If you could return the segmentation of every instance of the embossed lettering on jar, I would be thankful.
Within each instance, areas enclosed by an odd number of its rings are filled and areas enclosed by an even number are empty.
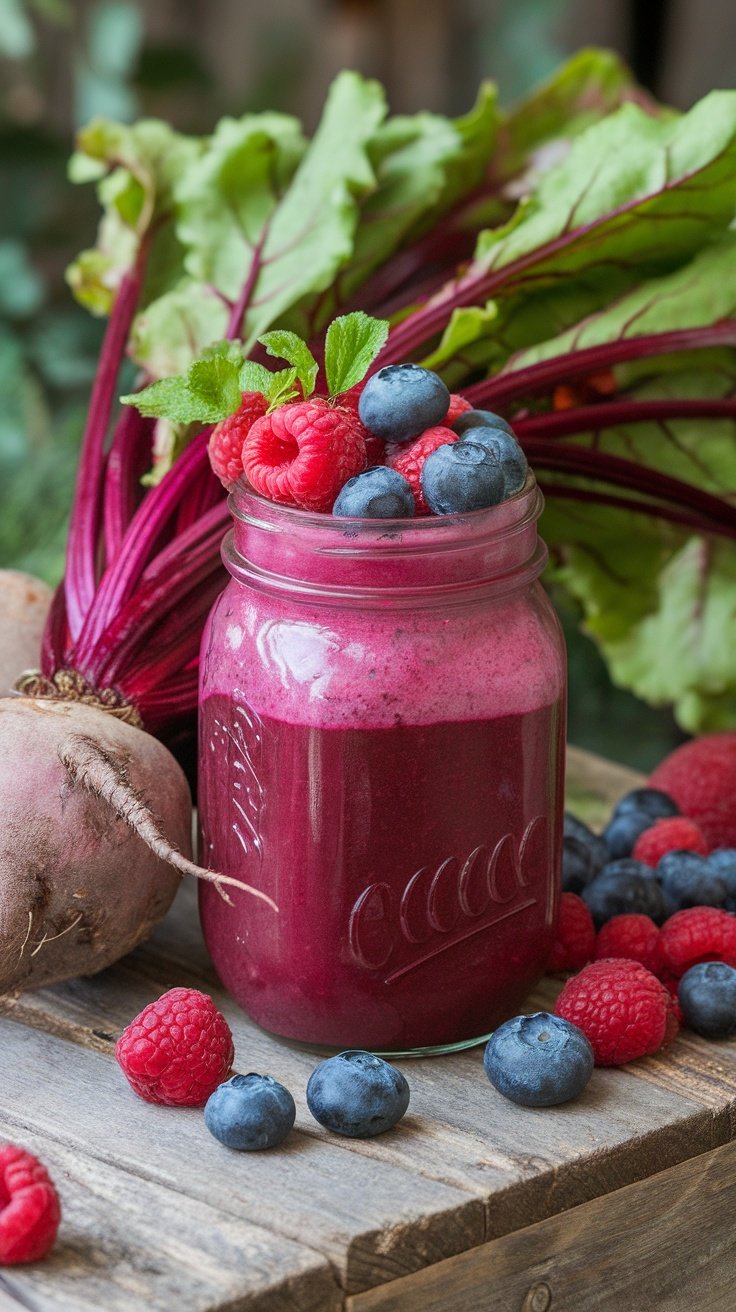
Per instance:
[[[208,946],[225,985],[259,1024],[276,1033],[308,1044],[389,1052],[444,1048],[476,1041],[517,1008],[544,968],[556,911],[561,833],[565,678],[564,650],[557,619],[538,580],[547,555],[535,531],[542,498],[531,476],[523,492],[500,506],[466,515],[403,521],[346,522],[273,505],[238,487],[230,498],[235,524],[223,551],[232,579],[214,609],[204,636],[201,693],[200,804],[203,861],[266,891],[280,911],[235,893],[230,907],[208,886],[201,889],[201,915]]]

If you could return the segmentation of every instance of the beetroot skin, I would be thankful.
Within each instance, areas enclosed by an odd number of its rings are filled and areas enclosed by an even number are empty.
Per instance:
[[[121,814],[133,795],[152,808],[160,831],[185,857],[191,854],[191,802],[186,778],[167,750],[156,739],[95,708],[69,703],[8,698],[0,702],[0,994],[37,987],[102,970],[147,937],[171,905],[181,873],[152,851]],[[115,808],[89,785],[85,759],[101,760],[101,768],[123,783]],[[82,762],[76,779],[73,761]]]
[[[736,732],[724,732],[700,737],[676,749],[657,766],[650,779],[650,785],[669,793],[677,803],[682,814],[697,822],[704,834],[710,849],[721,847],[736,847]]]

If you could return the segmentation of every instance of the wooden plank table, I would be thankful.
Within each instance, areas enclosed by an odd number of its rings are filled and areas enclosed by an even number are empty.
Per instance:
[[[0,1135],[25,1145],[46,1162],[61,1191],[64,1223],[50,1258],[29,1268],[0,1268],[0,1312],[138,1312],[142,1307],[165,1312],[448,1312],[585,1312],[590,1309],[732,1312],[736,1305],[736,1230],[732,1224],[736,1194],[736,1043],[709,1044],[686,1033],[666,1053],[616,1070],[596,1070],[585,1094],[571,1105],[541,1111],[514,1107],[494,1091],[483,1076],[481,1048],[452,1056],[402,1062],[413,1092],[409,1114],[395,1131],[371,1141],[350,1141],[326,1133],[308,1114],[303,1091],[316,1058],[258,1032],[220,990],[202,944],[190,885],[152,941],[100,976],[6,1001],[1,1021]],[[133,1096],[113,1060],[114,1039],[135,1012],[166,988],[187,983],[212,992],[233,1027],[238,1069],[268,1072],[292,1089],[298,1107],[296,1129],[282,1148],[262,1155],[229,1153],[206,1132],[200,1111],[150,1107]],[[600,822],[614,799],[640,777],[573,749],[568,767],[568,796],[578,813]],[[560,981],[546,980],[528,1007],[551,1006]]]

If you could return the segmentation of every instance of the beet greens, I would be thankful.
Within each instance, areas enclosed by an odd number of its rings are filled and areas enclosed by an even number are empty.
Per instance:
[[[297,331],[323,359],[325,327],[334,316],[357,308],[393,323],[375,366],[414,358],[438,370],[451,387],[512,420],[549,500],[544,525],[556,576],[577,598],[617,680],[652,700],[672,702],[686,728],[732,724],[736,674],[725,657],[736,627],[736,447],[736,240],[729,231],[736,209],[736,94],[715,92],[682,116],[647,101],[612,56],[584,51],[517,110],[504,115],[487,85],[470,113],[455,121],[429,114],[388,117],[381,86],[349,72],[337,77],[311,142],[291,116],[270,113],[223,120],[208,139],[187,139],[152,120],[127,127],[98,120],[81,133],[72,175],[97,181],[104,213],[97,246],[79,257],[68,274],[77,298],[109,320],[90,408],[71,523],[66,574],[52,611],[42,655],[45,675],[69,667],[135,705],[147,729],[166,738],[191,722],[196,702],[198,648],[205,616],[223,581],[218,549],[228,517],[222,492],[206,461],[207,396],[224,386],[212,343],[240,343],[240,356],[264,362],[258,338],[273,327]],[[120,367],[126,353],[139,365],[141,386],[157,382],[162,396],[205,353],[192,423],[147,416],[117,405]]]

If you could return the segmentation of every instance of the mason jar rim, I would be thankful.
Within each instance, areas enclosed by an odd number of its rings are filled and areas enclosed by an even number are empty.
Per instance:
[[[337,517],[321,512],[312,512],[275,502],[261,496],[241,479],[233,487],[228,498],[228,507],[233,518],[243,524],[268,532],[287,532],[308,540],[319,534],[324,540],[310,548],[322,554],[360,556],[371,554],[377,550],[384,554],[407,554],[426,551],[436,552],[461,550],[484,539],[501,541],[525,530],[539,519],[545,500],[530,470],[524,487],[517,493],[494,506],[446,515],[429,515],[406,518],[382,519]]]

